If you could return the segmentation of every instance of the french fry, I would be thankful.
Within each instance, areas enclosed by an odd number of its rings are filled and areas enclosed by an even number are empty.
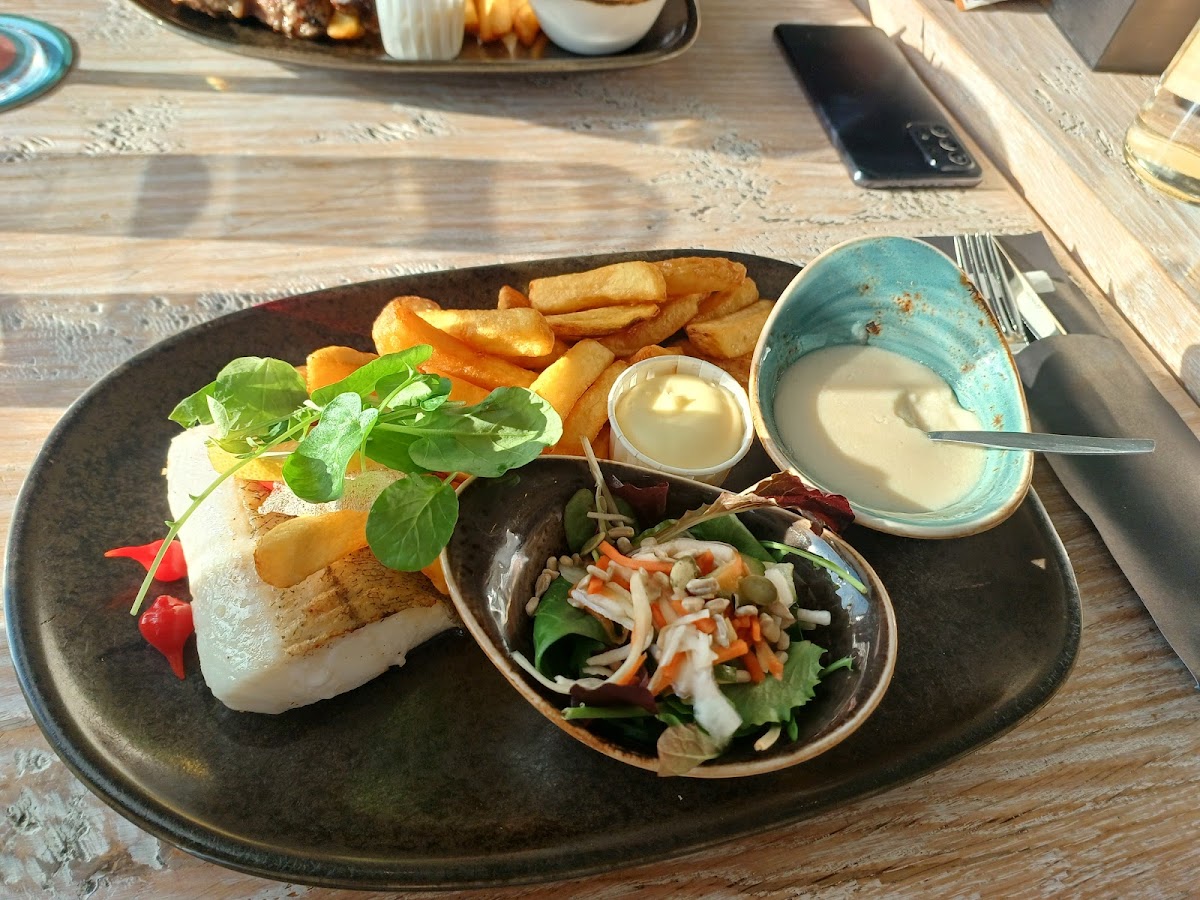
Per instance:
[[[417,313],[421,313],[430,311],[441,310],[441,306],[435,301],[423,297],[409,295],[411,296],[394,297],[393,301],[410,309]]]
[[[326,27],[327,36],[334,40],[354,40],[362,37],[365,32],[359,16],[355,10],[341,10],[335,8]]]
[[[726,291],[715,292],[701,302],[699,311],[690,324],[699,324],[731,314],[749,306],[759,299],[758,287],[752,278],[747,277],[737,286]]]
[[[553,351],[555,335],[541,313],[534,309],[441,309],[416,312],[428,323],[483,353],[506,356],[541,356]]]
[[[421,570],[426,576],[437,590],[444,596],[449,596],[449,591],[440,557],[432,563]]]
[[[411,310],[394,301],[388,304],[375,319],[372,328],[372,336],[377,349],[382,354],[399,351],[416,345],[427,344],[433,348],[433,354],[423,368],[455,376],[487,389],[505,386],[530,387],[537,376],[532,372],[501,359],[480,353],[458,339],[435,328]]]
[[[585,339],[575,344],[558,360],[541,373],[529,388],[546,400],[565,422],[575,404],[588,388],[614,360],[614,354],[595,340]]]
[[[749,389],[749,375],[753,351],[741,356],[730,358],[723,358],[711,357],[705,354],[688,341],[684,341],[676,345],[683,354],[692,357],[714,364],[728,373],[738,381],[743,388]]]
[[[768,300],[759,300],[754,304],[727,316],[704,323],[687,325],[688,338],[695,347],[708,357],[728,359],[745,355],[752,352],[774,304]]]
[[[499,289],[497,309],[528,308],[532,305],[527,296],[520,291],[508,285],[504,285]]]
[[[534,308],[548,315],[565,313],[605,306],[645,303],[660,303],[666,299],[666,282],[659,268],[650,263],[635,261],[615,264],[583,272],[537,279],[530,282],[528,296]]]
[[[684,351],[678,347],[665,347],[653,344],[642,348],[630,356],[627,361],[631,365],[649,358],[653,358],[668,355],[681,355]]]
[[[704,295],[700,294],[693,294],[673,300],[663,304],[658,315],[607,337],[601,339],[601,343],[619,357],[627,357],[649,345],[660,343],[681,329],[693,318]]]
[[[476,0],[464,0],[464,29],[467,34],[478,35],[480,28],[480,22],[478,10],[476,4]]]
[[[535,357],[500,356],[508,361],[524,368],[536,371],[542,371],[558,359],[569,349],[569,345],[561,339],[556,338],[554,346],[550,353]]]
[[[538,20],[528,0],[516,0],[513,16],[513,27],[522,45],[526,47],[531,47],[537,39],[540,28]]]
[[[265,582],[279,588],[291,587],[344,556],[367,545],[366,527],[367,511],[340,510],[313,516],[301,516],[289,519],[268,531],[259,540],[254,553],[255,566],[260,578]]]
[[[338,382],[377,357],[374,353],[363,352],[349,347],[332,345],[320,348],[309,354],[306,361],[305,372],[306,387],[310,394],[321,388]]]
[[[583,453],[581,440],[582,436],[594,443],[608,420],[608,396],[612,386],[623,371],[629,367],[629,363],[619,360],[609,364],[580,397],[564,421],[562,437],[550,452],[558,454],[570,454],[579,455]]]
[[[480,23],[479,37],[482,41],[486,42],[498,39],[511,31],[513,25],[511,0],[477,0]]]
[[[576,338],[602,336],[607,335],[640,321],[653,317],[658,313],[659,307],[655,304],[634,304],[629,305],[602,307],[574,312],[546,316],[545,321],[557,337],[564,338]]]
[[[610,460],[612,459],[611,446],[611,427],[606,424],[592,444],[593,453],[597,458]]]
[[[678,257],[657,262],[656,265],[664,275],[669,296],[679,296],[696,293],[706,293],[729,290],[741,282],[746,276],[745,265],[720,257]]]

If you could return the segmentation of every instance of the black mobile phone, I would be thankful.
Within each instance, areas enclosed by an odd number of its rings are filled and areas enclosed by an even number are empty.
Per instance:
[[[954,131],[937,101],[913,70],[898,47],[881,30],[868,26],[781,24],[775,27],[776,38],[832,141],[850,171],[854,182],[864,187],[973,186],[981,181],[981,169]]]

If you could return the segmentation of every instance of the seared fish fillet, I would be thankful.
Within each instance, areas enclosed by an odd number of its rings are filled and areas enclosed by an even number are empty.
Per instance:
[[[279,589],[261,582],[254,566],[254,551],[258,537],[288,517],[277,513],[261,513],[258,508],[268,493],[255,483],[229,479],[195,511],[180,532],[191,587],[198,652],[203,676],[215,696],[232,709],[275,714],[356,688],[394,665],[403,665],[409,650],[456,624],[449,604],[421,573],[399,573],[381,565],[367,547],[345,557],[291,588]],[[167,459],[168,504],[177,518],[216,475],[205,451],[205,430],[193,428],[172,440]]]

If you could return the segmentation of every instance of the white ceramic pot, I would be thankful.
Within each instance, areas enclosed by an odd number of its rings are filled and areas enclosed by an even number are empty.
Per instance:
[[[575,53],[587,55],[601,55],[621,52],[634,45],[646,35],[662,11],[666,0],[529,0],[544,32],[556,45]]]
[[[375,0],[381,36],[386,53],[393,58],[412,61],[448,60],[456,58],[461,50],[464,32],[464,0]]]

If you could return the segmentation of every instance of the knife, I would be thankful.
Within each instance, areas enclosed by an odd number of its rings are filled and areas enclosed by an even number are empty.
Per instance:
[[[1022,319],[1025,329],[1036,339],[1042,339],[1055,335],[1065,335],[1067,331],[1042,299],[1020,267],[1015,264],[1008,252],[998,240],[993,241],[1008,280],[1010,290]]]
[[[1027,332],[1036,338],[1015,357],[1033,422],[1038,431],[1152,437],[1156,443],[1155,453],[1118,456],[1046,456],[1046,460],[1074,500],[1087,515],[1166,640],[1200,685],[1200,539],[1195,523],[1200,520],[1200,442],[1119,341],[1101,333],[1068,333],[1044,299],[1033,290],[1005,248],[1000,249]]]

